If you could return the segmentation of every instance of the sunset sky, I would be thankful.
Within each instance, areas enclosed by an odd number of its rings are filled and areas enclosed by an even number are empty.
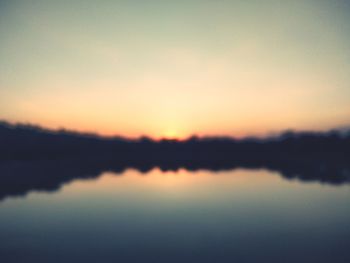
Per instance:
[[[288,129],[303,130],[322,130],[350,125],[350,0],[295,0],[291,1],[271,0],[180,0],[174,1],[162,0],[94,1],[90,0],[62,1],[0,0],[0,119],[16,122],[32,123],[51,128],[63,127],[76,130],[96,132],[107,135],[116,134],[131,137],[146,135],[156,138],[163,137],[186,137],[193,134],[242,136],[267,134]]]

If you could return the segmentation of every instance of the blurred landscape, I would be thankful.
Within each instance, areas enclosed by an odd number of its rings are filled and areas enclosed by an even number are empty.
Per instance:
[[[43,0],[0,0],[0,263],[233,263],[350,263],[350,257],[350,15],[350,0],[304,0],[300,1],[260,0],[104,0],[47,1]]]
[[[10,196],[24,195],[31,191],[56,191],[64,184],[76,179],[95,178],[104,172],[111,171],[117,174],[121,174],[129,168],[138,169],[141,173],[146,173],[157,167],[164,171],[176,171],[182,168],[190,171],[205,170],[215,171],[230,170],[241,168],[254,169],[265,169],[279,172],[285,179],[297,179],[303,181],[313,181],[335,185],[350,183],[350,132],[342,130],[335,130],[327,132],[295,132],[289,131],[273,137],[237,139],[226,137],[199,138],[194,136],[184,140],[153,140],[149,138],[129,139],[118,137],[103,137],[92,134],[86,134],[63,130],[56,131],[41,128],[37,126],[20,124],[12,124],[2,121],[0,125],[0,142],[1,146],[0,157],[0,199]]]

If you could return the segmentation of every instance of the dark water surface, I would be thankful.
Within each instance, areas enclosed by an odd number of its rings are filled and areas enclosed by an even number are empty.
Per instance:
[[[56,191],[31,191],[25,195],[7,196],[0,200],[0,262],[46,262],[195,262],[350,262],[350,184],[335,185],[317,182],[303,182],[296,179],[290,180],[284,178],[279,173],[266,170],[238,169],[218,172],[201,170],[193,172],[182,170],[165,172],[155,168],[145,174],[131,168],[118,175],[107,171],[96,178],[71,180]]]

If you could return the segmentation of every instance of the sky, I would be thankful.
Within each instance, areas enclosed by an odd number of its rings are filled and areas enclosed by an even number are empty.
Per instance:
[[[184,138],[194,134],[201,136],[244,136],[269,134],[289,129],[298,130],[325,130],[350,125],[350,0],[295,0],[291,1],[269,0],[176,0],[128,0],[102,1],[82,0],[68,1],[0,0],[0,119],[35,124],[50,128],[63,128],[109,135],[120,135],[128,137],[149,136],[154,138],[167,137]]]

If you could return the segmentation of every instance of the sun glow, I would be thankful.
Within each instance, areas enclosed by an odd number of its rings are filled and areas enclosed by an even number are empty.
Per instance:
[[[178,130],[174,128],[169,129],[165,130],[165,132],[164,132],[162,137],[166,139],[179,139],[181,138],[180,134]]]
[[[200,1],[163,1],[155,0],[158,12],[152,13],[145,7],[150,3],[137,5],[111,1],[98,7],[91,1],[76,1],[69,5],[62,5],[60,1],[45,1],[39,5],[32,5],[24,1],[11,1],[0,8],[0,57],[0,118],[8,121],[37,124],[48,128],[59,128],[134,138],[145,136],[154,138],[181,139],[194,135],[203,136],[240,136],[263,135],[288,129],[299,130],[321,130],[348,126],[350,111],[350,77],[348,73],[350,53],[349,49],[350,41],[348,8],[340,8],[339,1],[286,1],[281,5],[272,0],[264,1],[264,5],[249,1]],[[76,13],[71,10],[80,10],[83,2],[86,11]],[[314,45],[315,39],[319,39],[318,44]]]

